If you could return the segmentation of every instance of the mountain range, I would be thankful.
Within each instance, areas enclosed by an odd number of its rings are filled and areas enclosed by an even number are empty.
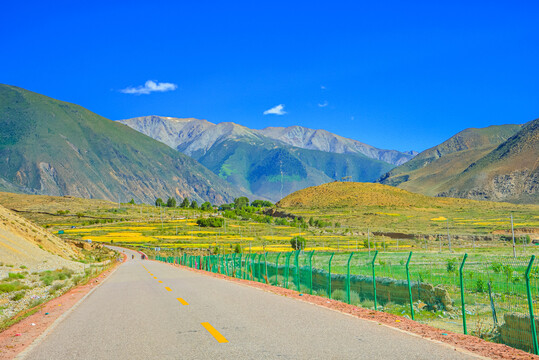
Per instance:
[[[257,130],[229,122],[215,124],[208,121],[189,118],[178,118],[155,116],[146,116],[119,121],[138,131],[166,144],[172,148],[192,157],[221,177],[246,192],[276,201],[293,192],[303,188],[346,178],[355,181],[373,181],[396,165],[409,160],[415,155],[413,152],[405,153],[393,150],[381,150],[354,140],[345,138],[323,130],[314,130],[297,126],[285,128],[269,128]]]
[[[476,129],[467,129],[455,135],[441,144],[420,153],[412,160],[393,169],[379,179],[381,183],[399,187],[406,190],[433,196],[459,197],[479,200],[506,201],[520,203],[539,203],[539,118],[523,125],[505,125]]]
[[[13,86],[0,85],[0,191],[50,195],[71,195],[84,198],[97,198],[127,202],[132,198],[139,202],[153,203],[157,197],[172,196],[216,203],[230,202],[236,197],[246,194],[223,180],[191,158],[122,124],[107,119],[77,105],[57,100]]]

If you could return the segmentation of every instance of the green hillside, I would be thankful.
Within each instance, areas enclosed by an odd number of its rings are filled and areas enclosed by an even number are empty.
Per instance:
[[[133,198],[137,201],[153,202],[157,197],[177,196],[219,203],[230,201],[243,192],[234,188],[192,159],[126,126],[107,119],[76,105],[60,101],[13,86],[0,85],[0,189],[13,192],[52,195],[71,195],[86,198],[97,198],[126,201]]]
[[[286,195],[303,188],[341,179],[342,177],[349,176],[358,181],[374,181],[383,173],[391,169],[393,165],[369,158],[361,154],[341,154],[310,150],[294,147],[270,140],[246,138],[224,141],[213,146],[202,156],[198,159],[202,164],[227,181],[257,196],[277,200]]]

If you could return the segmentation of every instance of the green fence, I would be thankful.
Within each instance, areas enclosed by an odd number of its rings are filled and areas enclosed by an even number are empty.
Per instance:
[[[535,264],[535,257],[515,257],[489,256],[478,254],[450,254],[389,252],[385,253],[372,252],[338,253],[293,251],[280,253],[231,254],[204,256],[183,255],[175,257],[157,255],[156,260],[200,269],[233,277],[255,281],[329,298],[362,307],[397,314],[439,328],[476,336],[537,354],[537,327],[539,320],[533,315],[539,313],[537,306],[539,298],[539,265]]]

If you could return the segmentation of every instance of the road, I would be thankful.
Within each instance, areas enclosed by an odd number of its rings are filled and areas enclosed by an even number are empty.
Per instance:
[[[244,285],[215,278],[152,261],[141,261],[138,255],[131,261],[132,252],[126,251],[129,260],[120,266],[110,277],[71,312],[38,344],[33,346],[21,357],[25,359],[266,359],[468,359],[476,357],[456,351],[450,347],[396,330],[294,299],[284,297]]]

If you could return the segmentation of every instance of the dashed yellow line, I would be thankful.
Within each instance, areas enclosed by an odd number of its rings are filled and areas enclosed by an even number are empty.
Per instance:
[[[170,287],[166,287],[164,288],[168,291],[172,291]]]
[[[156,279],[158,278],[154,276],[154,279]]]
[[[160,280],[157,282],[162,283],[164,282]]]
[[[228,343],[228,340],[221,334],[210,324],[207,322],[201,323],[201,325],[220,343]]]
[[[189,305],[185,300],[181,298],[177,298],[178,301],[183,305]]]

